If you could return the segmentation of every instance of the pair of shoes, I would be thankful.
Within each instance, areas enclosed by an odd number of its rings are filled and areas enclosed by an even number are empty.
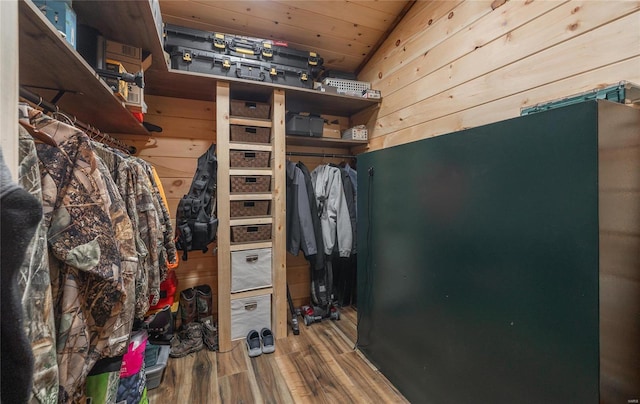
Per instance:
[[[179,312],[180,314],[181,326],[185,326],[189,323],[203,319],[212,315],[213,311],[213,297],[210,285],[203,284],[184,290],[180,292],[180,308]]]
[[[248,334],[246,340],[247,347],[248,349],[249,357],[255,357],[260,355],[263,353],[272,353],[275,351],[274,338],[272,332],[267,328],[263,328],[259,334],[256,330],[251,330]]]
[[[201,320],[202,332],[203,341],[208,350],[213,351],[218,351],[218,337],[217,328],[213,320],[213,316],[209,316]]]
[[[174,336],[170,344],[171,345],[170,356],[174,358],[179,358],[198,351],[202,350],[204,346],[203,342],[202,327],[200,323],[196,322],[193,322],[186,325],[184,329]]]

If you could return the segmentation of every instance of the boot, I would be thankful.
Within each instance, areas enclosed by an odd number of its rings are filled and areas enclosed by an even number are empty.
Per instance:
[[[194,288],[184,290],[180,292],[180,300],[179,304],[180,310],[181,328],[185,327],[189,324],[197,320],[197,314],[196,292]]]
[[[213,351],[218,350],[218,337],[217,328],[213,321],[213,317],[210,316],[201,320],[203,341],[208,350]]]
[[[190,322],[180,335],[172,340],[171,347],[170,356],[174,358],[179,358],[203,349],[203,342],[202,329],[200,323],[196,322]]]
[[[211,288],[209,285],[203,284],[205,285],[199,285],[195,287],[196,293],[196,298],[197,312],[198,320],[201,321],[206,318],[212,316],[212,308],[213,298]]]

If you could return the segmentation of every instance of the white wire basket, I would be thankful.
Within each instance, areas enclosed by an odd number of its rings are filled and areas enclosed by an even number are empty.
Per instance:
[[[362,93],[362,91],[367,90],[371,88],[371,84],[368,82],[349,80],[333,78],[326,78],[322,81],[324,85],[334,87],[340,90],[350,92],[355,92]]]

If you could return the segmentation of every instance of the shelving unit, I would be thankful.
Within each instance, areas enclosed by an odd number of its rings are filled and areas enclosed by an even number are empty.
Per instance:
[[[242,308],[238,313],[238,304],[246,310],[264,310],[266,304],[271,318],[260,317],[259,323],[266,323],[277,338],[286,337],[286,247],[285,232],[286,228],[285,207],[285,168],[283,164],[285,149],[284,122],[284,90],[272,89],[272,94],[268,98],[271,105],[271,120],[230,116],[230,99],[256,100],[236,90],[235,83],[217,81],[216,86],[218,176],[217,194],[219,227],[218,236],[218,332],[220,350],[223,352],[231,349],[232,340],[245,336],[247,330],[243,330],[241,336],[237,335],[238,329],[242,328]],[[240,268],[232,266],[233,254],[255,254],[256,260],[259,254],[267,254],[271,256],[267,274],[260,273],[271,279],[270,283],[246,290],[233,292],[233,273]],[[271,129],[270,143],[266,144],[234,142],[230,140],[230,125],[241,125],[265,127]],[[242,193],[232,193],[230,184],[231,176],[271,176],[271,187],[269,192]],[[230,154],[232,150],[270,152],[270,161],[269,168],[231,167]],[[271,240],[243,242],[231,242],[231,231],[236,226],[257,226],[271,224]],[[231,201],[253,201],[270,201],[269,215],[232,217]],[[267,97],[263,94],[257,97],[263,101]]]
[[[143,127],[114,95],[112,91],[70,44],[66,42],[38,8],[30,0],[19,1],[19,63],[20,85],[44,97],[53,98],[60,92],[65,92],[56,104],[62,110],[73,115],[79,120],[92,125],[104,132],[149,135],[148,131]]]
[[[198,73],[170,69],[166,71],[151,70],[147,73],[148,81],[146,93],[181,98],[192,98],[212,101],[216,99],[215,89],[217,80],[234,83],[234,91],[253,97],[259,96],[266,97],[275,89],[281,89],[285,91],[286,99],[286,109],[297,112],[321,111],[326,114],[335,115],[350,116],[369,108],[375,107],[379,104],[380,100],[321,92],[314,90],[297,87],[279,85],[263,82],[253,81],[229,77],[219,77]]]

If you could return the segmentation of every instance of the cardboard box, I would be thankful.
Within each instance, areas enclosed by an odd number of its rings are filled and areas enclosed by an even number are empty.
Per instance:
[[[141,48],[113,41],[107,39],[105,43],[105,54],[107,59],[114,59],[119,61],[122,63],[141,64],[142,60],[142,50]]]
[[[349,127],[349,118],[340,116],[323,114],[321,116],[324,121],[323,133],[322,137],[340,139],[343,131]]]
[[[35,0],[34,4],[44,13],[46,17],[64,37],[67,42],[75,49],[76,47],[76,38],[77,20],[75,11],[71,8],[71,1]]]
[[[341,137],[341,132],[339,129],[335,129],[329,128],[325,126],[323,129],[322,137],[325,138],[329,138],[340,139]]]

